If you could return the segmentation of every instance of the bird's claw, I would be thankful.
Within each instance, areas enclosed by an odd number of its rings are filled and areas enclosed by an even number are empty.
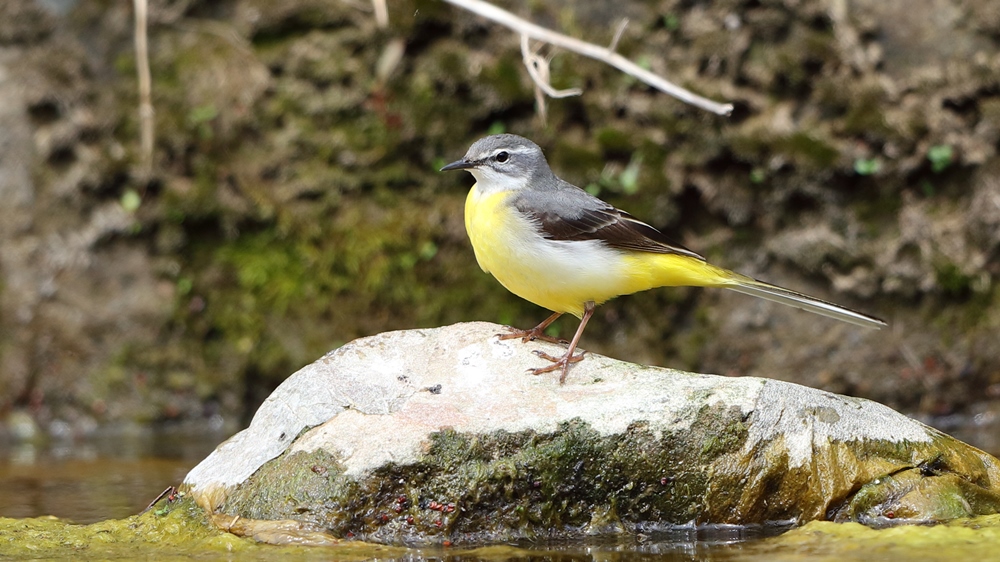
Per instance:
[[[561,357],[555,357],[539,350],[534,350],[533,353],[542,358],[552,362],[552,365],[545,367],[528,369],[528,372],[533,375],[538,375],[558,370],[562,371],[559,381],[562,385],[568,374],[569,366],[582,360],[586,352],[585,350],[576,355],[570,355],[569,352]]]
[[[552,343],[565,345],[569,343],[567,340],[547,335],[542,331],[535,328],[524,330],[511,328],[511,332],[504,334],[497,334],[500,340],[521,339],[522,343],[538,340]]]

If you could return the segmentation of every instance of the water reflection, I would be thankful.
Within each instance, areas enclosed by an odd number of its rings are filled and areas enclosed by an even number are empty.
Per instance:
[[[197,432],[190,428],[170,428],[158,431],[136,428],[122,427],[100,432],[85,440],[55,439],[48,442],[0,443],[0,517],[32,517],[52,515],[79,523],[90,523],[111,518],[122,518],[139,512],[167,486],[179,484],[187,472],[229,435],[221,430]]]

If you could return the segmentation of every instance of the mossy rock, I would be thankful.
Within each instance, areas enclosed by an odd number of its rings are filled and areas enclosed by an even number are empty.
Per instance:
[[[261,407],[249,428],[225,442],[186,477],[185,487],[215,517],[299,521],[304,527],[333,535],[391,544],[474,543],[534,539],[561,539],[658,531],[681,525],[759,525],[829,519],[870,523],[931,522],[995,513],[1000,509],[1000,461],[876,403],[767,379],[720,377],[638,366],[594,355],[575,365],[564,386],[553,376],[530,376],[524,372],[544,361],[530,351],[549,344],[500,341],[493,336],[505,328],[487,322],[383,334],[354,341],[292,375]]]

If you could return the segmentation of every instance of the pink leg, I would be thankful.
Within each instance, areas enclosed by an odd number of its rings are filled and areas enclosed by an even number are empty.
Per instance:
[[[560,384],[564,383],[567,376],[570,364],[582,361],[585,351],[575,356],[573,354],[585,328],[589,320],[592,316],[595,310],[596,305],[593,301],[589,301],[584,304],[585,310],[579,326],[572,340],[569,345],[567,352],[563,356],[558,358],[543,352],[535,351],[535,354],[554,363],[548,367],[530,369],[531,374],[536,375],[561,369]]]
[[[504,340],[521,338],[523,344],[536,339],[553,343],[568,343],[564,340],[549,336],[544,334],[544,330],[563,314],[557,312],[554,313],[534,328],[526,330],[522,330],[512,329],[511,333],[500,335],[500,340]]]

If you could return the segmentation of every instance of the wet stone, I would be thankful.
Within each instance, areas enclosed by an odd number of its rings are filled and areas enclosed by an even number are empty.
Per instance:
[[[435,329],[384,333],[347,344],[292,375],[263,404],[248,428],[231,438],[188,474],[183,487],[218,520],[248,519],[332,536],[393,544],[470,543],[633,534],[690,525],[748,525],[799,524],[813,520],[856,521],[872,525],[938,521],[997,512],[1000,507],[1000,461],[880,404],[769,379],[718,377],[640,366],[590,354],[573,368],[564,386],[554,377],[526,374],[539,360],[533,349],[559,354],[554,344],[497,340],[503,326],[473,322]]]

